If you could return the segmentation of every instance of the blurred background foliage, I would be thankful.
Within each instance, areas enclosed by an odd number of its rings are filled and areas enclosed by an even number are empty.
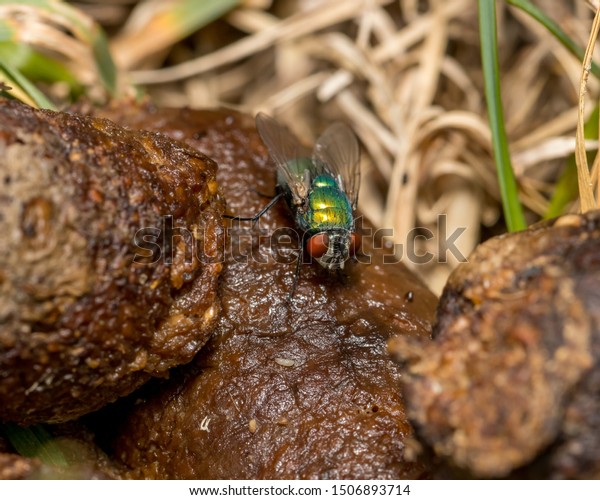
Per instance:
[[[363,172],[359,208],[376,226],[394,229],[388,243],[404,243],[414,227],[420,227],[419,250],[437,256],[428,264],[413,267],[438,294],[457,261],[439,242],[459,228],[466,228],[455,243],[465,257],[482,239],[506,231],[511,223],[503,216],[501,192],[492,139],[495,124],[502,126],[510,171],[516,179],[512,201],[521,203],[526,224],[578,209],[576,168],[574,157],[582,58],[597,4],[585,0],[479,1],[494,12],[493,24],[478,17],[478,2],[469,0],[81,0],[74,2],[33,0],[17,3],[0,0],[0,91],[38,106],[62,108],[82,96],[101,105],[110,99],[145,95],[158,105],[200,108],[225,106],[253,113],[264,110],[285,124],[310,145],[329,122],[342,119],[351,125],[363,144]],[[593,76],[586,84],[585,145],[592,163],[598,142],[597,79]],[[497,61],[497,72],[485,81],[480,47],[487,32]],[[486,102],[486,85],[489,99],[495,85],[502,112],[499,117]],[[591,177],[597,184],[596,166]]]

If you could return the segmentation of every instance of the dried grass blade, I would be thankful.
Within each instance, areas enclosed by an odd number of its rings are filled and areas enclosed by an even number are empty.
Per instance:
[[[578,193],[577,168],[574,154],[568,158],[566,165],[557,182],[549,204],[548,210],[544,215],[544,219],[550,219],[559,216],[564,213],[565,208],[576,198]],[[600,110],[597,104],[592,112],[586,121],[584,128],[584,136],[586,139],[597,138],[599,131],[598,121],[600,114]]]
[[[584,119],[585,105],[585,99],[587,84],[591,67],[591,61],[595,44],[600,30],[600,7],[596,12],[593,23],[591,32],[583,61],[579,92],[578,115],[578,119],[576,135],[576,144],[575,156],[577,168],[581,211],[584,213],[597,207],[594,195],[593,184],[591,180],[585,145],[585,135],[584,131],[585,127]]]
[[[578,45],[551,19],[539,9],[527,0],[507,0],[507,3],[521,9],[541,24],[552,33],[559,42],[570,52],[580,60],[582,60],[584,53],[583,49]],[[600,78],[600,67],[592,62],[592,72],[596,77]]]
[[[347,0],[343,2],[327,2],[308,11],[301,11],[279,22],[271,28],[263,30],[201,57],[173,66],[158,70],[136,71],[130,74],[133,81],[139,84],[154,84],[171,82],[183,79],[236,62],[263,50],[282,40],[292,40],[320,30],[337,23],[356,17],[360,12],[364,4],[364,0]],[[375,5],[388,5],[392,0],[372,0]]]

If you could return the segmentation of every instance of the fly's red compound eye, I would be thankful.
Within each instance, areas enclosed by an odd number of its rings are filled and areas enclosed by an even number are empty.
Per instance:
[[[326,233],[322,232],[315,235],[310,238],[307,243],[307,251],[309,255],[313,258],[319,258],[326,254],[328,250],[329,237]]]
[[[359,252],[361,245],[361,235],[357,233],[352,233],[351,235],[350,250],[350,255],[354,255]]]

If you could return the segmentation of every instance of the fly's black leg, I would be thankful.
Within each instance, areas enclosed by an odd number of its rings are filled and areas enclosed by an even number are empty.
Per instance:
[[[253,217],[246,217],[234,216],[226,214],[225,213],[224,218],[239,221],[251,221],[255,223],[257,221],[281,198],[283,197],[283,192],[276,195],[272,200]]]

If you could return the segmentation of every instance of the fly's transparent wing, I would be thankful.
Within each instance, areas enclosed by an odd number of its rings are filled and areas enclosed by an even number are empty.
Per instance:
[[[310,179],[314,175],[311,151],[300,144],[296,137],[274,119],[263,113],[258,113],[256,117],[256,125],[259,133],[278,169],[278,182],[287,184],[296,203],[300,204],[307,195],[310,184]],[[309,175],[305,174],[308,169]]]
[[[357,138],[353,132],[347,125],[337,122],[327,128],[319,138],[313,150],[313,162],[317,165],[321,166],[337,180],[341,188],[345,192],[354,208],[356,208],[360,183],[360,149]]]

